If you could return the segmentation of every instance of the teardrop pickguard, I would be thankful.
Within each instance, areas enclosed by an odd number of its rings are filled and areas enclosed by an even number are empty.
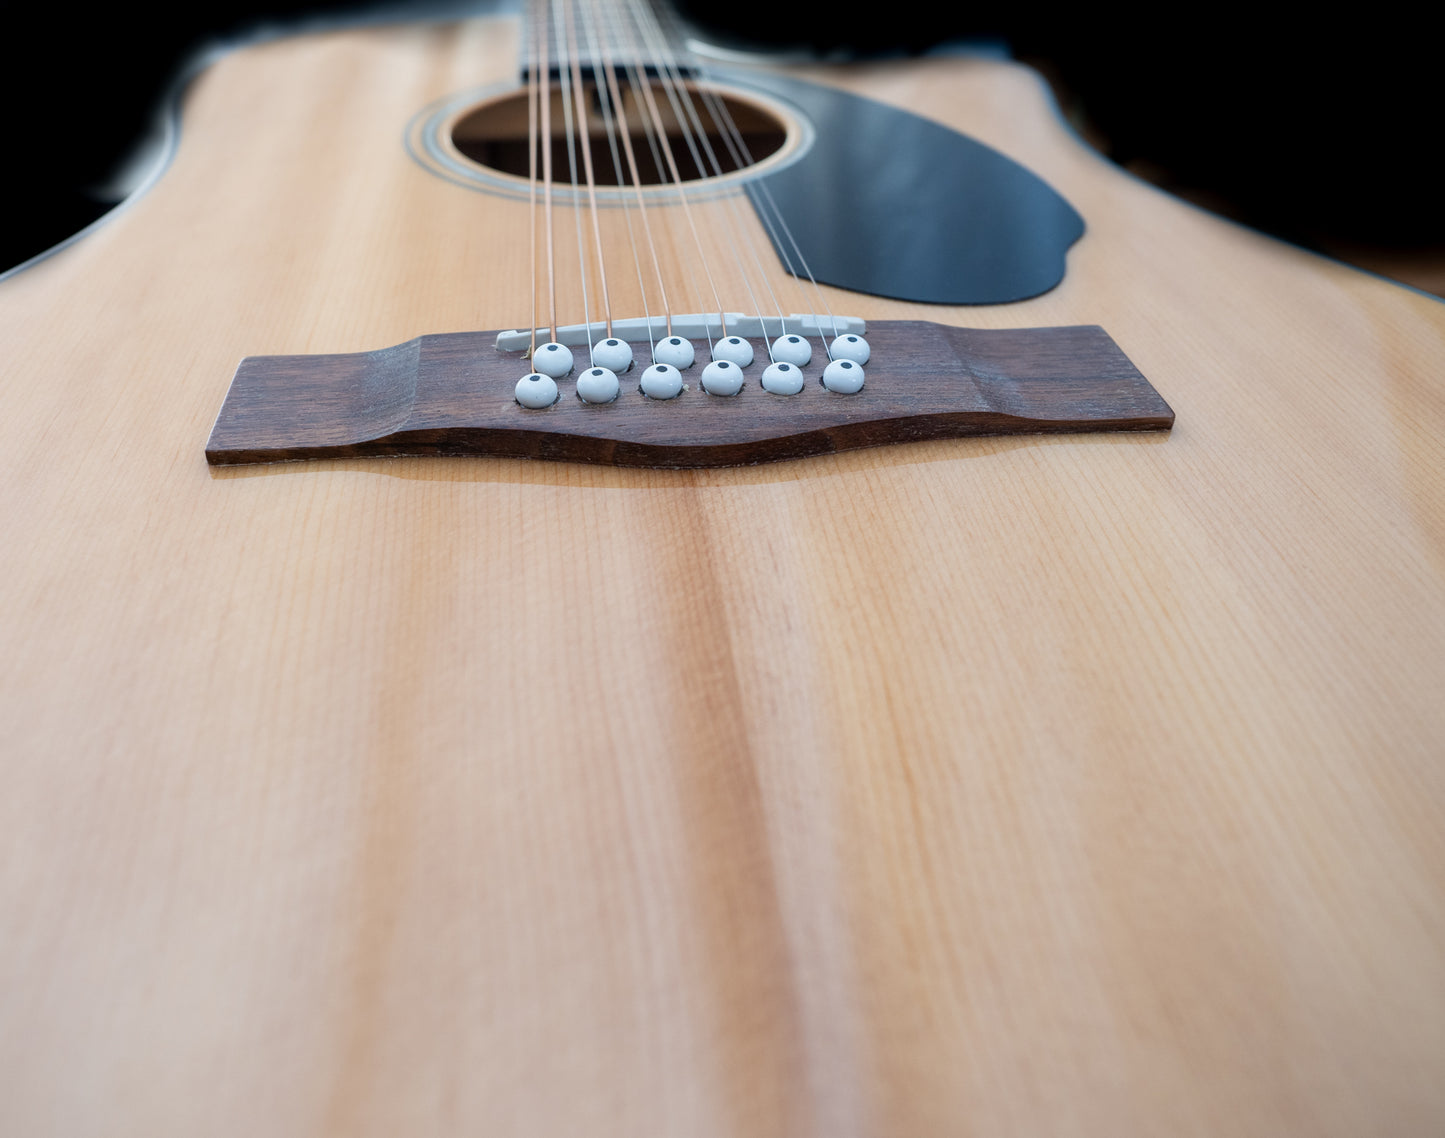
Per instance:
[[[775,249],[785,266],[796,263],[795,242],[815,280],[857,292],[902,300],[955,305],[1008,303],[1036,296],[1054,288],[1064,277],[1067,250],[1084,234],[1084,220],[1063,197],[1030,170],[976,140],[921,116],[843,91],[764,72],[724,73],[729,80],[758,88],[793,103],[810,119],[817,135],[810,148],[793,163],[748,183],[747,189],[761,215],[774,206],[786,221],[788,233],[770,231]]]

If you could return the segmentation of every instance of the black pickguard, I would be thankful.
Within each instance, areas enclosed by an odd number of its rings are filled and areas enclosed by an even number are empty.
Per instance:
[[[1048,291],[1063,279],[1067,249],[1084,233],[1084,221],[1065,199],[1034,173],[982,143],[920,116],[832,88],[758,72],[716,72],[719,78],[772,93],[794,104],[812,121],[818,135],[812,149],[794,164],[749,184],[749,192],[760,211],[775,202],[814,277],[821,283],[888,298],[944,304],[998,304],[1026,299]],[[776,231],[773,242],[783,262],[798,264],[787,237]]]

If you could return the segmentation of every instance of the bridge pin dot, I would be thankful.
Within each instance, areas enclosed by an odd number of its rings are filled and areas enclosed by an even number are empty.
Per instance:
[[[764,370],[760,381],[764,389],[773,394],[786,396],[795,395],[802,391],[804,383],[802,371],[797,367],[785,362],[772,364]]]
[[[835,360],[828,364],[823,373],[822,383],[828,390],[843,394],[853,394],[861,390],[864,385],[864,368],[850,360]]]
[[[680,370],[684,370],[692,365],[695,359],[694,349],[690,341],[681,337],[673,336],[659,340],[654,347],[653,356],[654,363],[665,363]]]
[[[852,334],[845,334],[836,337],[830,346],[829,351],[831,357],[834,361],[844,359],[849,360],[861,366],[868,363],[870,356],[870,348],[865,338]]]
[[[745,368],[751,365],[754,359],[754,352],[751,344],[741,337],[729,336],[716,342],[712,349],[712,360],[725,360],[736,365],[740,368]]]
[[[535,372],[522,377],[515,386],[515,400],[524,407],[531,409],[541,409],[551,406],[558,398],[558,387],[551,377]]]
[[[811,346],[806,338],[797,335],[788,334],[779,337],[772,345],[772,357],[775,362],[785,362],[798,367],[804,367],[810,362],[812,353]]]
[[[585,402],[593,404],[609,403],[617,398],[620,388],[618,378],[611,370],[600,367],[592,367],[583,372],[577,379],[577,395]]]
[[[569,348],[555,342],[549,342],[538,347],[533,354],[531,362],[536,371],[555,380],[568,374],[573,368],[573,356]]]
[[[592,362],[594,366],[603,367],[617,374],[623,373],[631,368],[633,361],[632,347],[626,341],[615,338],[607,338],[596,343],[592,350]]]
[[[674,398],[681,392],[683,387],[681,375],[676,368],[666,364],[654,364],[645,370],[640,381],[640,387],[643,394],[650,398],[662,400]]]

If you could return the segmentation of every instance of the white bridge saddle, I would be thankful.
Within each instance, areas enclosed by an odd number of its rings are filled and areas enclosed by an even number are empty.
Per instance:
[[[841,334],[865,335],[866,322],[856,317],[792,314],[785,318],[750,316],[739,313],[725,313],[727,333],[731,335],[770,338],[788,333],[809,337],[834,337]],[[720,313],[694,313],[672,316],[671,334],[689,339],[714,340],[723,334]],[[650,318],[631,318],[613,321],[610,336],[627,341],[652,343],[668,334],[666,317],[657,316]],[[606,322],[595,321],[590,324],[558,326],[556,342],[570,346],[587,346],[608,335]],[[499,351],[524,351],[531,345],[533,334],[525,330],[510,330],[497,334],[496,346]],[[547,342],[552,336],[549,327],[536,330],[537,343]]]

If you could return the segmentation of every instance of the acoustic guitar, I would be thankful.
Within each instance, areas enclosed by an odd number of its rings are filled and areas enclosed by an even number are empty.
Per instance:
[[[1111,167],[1071,135],[1036,74],[1002,59],[954,58],[837,67],[728,65],[739,106],[797,107],[746,91],[806,82],[960,132],[1039,178],[1085,222],[1056,286],[1007,304],[936,304],[854,292],[788,271],[745,179],[649,199],[660,280],[677,283],[676,315],[721,315],[694,339],[707,358],[735,307],[699,281],[691,229],[724,297],[769,288],[812,324],[807,399],[863,408],[911,350],[884,337],[857,393],[819,388],[834,319],[984,332],[1097,326],[1170,410],[1173,429],[935,437],[732,467],[670,469],[471,453],[211,465],[205,451],[243,359],[356,357],[433,336],[526,331],[507,384],[537,364],[530,329],[584,325],[576,358],[591,365],[579,266],[601,244],[617,320],[643,318],[626,289],[642,208],[601,205],[554,186],[554,261],[546,262],[531,176],[470,166],[453,127],[553,74],[516,16],[297,35],[221,57],[191,85],[171,168],[95,233],[0,284],[5,495],[0,547],[0,1131],[8,1134],[1429,1135],[1445,1125],[1445,314],[1440,302],[1196,211]],[[760,303],[754,359],[738,397],[706,392],[696,364],[677,403],[638,394],[653,329],[616,374],[629,407],[700,415],[797,406],[759,386],[776,328]],[[462,96],[434,139],[458,177],[428,166],[414,131]],[[559,413],[583,414],[579,368],[557,379]],[[555,326],[543,296],[549,262],[559,291]]]

